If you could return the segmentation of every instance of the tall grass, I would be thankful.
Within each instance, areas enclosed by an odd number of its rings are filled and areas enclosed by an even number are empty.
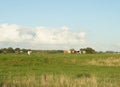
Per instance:
[[[88,61],[88,64],[91,65],[104,66],[120,66],[120,58],[108,57],[110,58],[100,59],[93,59],[90,61]]]
[[[42,75],[40,76],[29,76],[23,77],[9,78],[3,81],[0,85],[0,87],[119,87],[120,83],[118,82],[113,82],[109,79],[104,79],[100,80],[96,77],[95,76],[85,77],[73,78],[75,77],[69,77],[65,75]]]
[[[21,78],[20,77],[18,78],[19,77],[15,78],[7,79],[2,83],[1,82],[1,87],[97,87],[97,79],[94,77],[86,78],[88,77],[78,78],[71,78],[63,75],[59,76],[51,75],[43,75],[39,77],[33,76],[32,76]]]

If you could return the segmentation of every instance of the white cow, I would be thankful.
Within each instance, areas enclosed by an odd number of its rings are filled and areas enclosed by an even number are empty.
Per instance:
[[[28,51],[28,53],[27,51],[28,55],[31,55],[32,51]]]

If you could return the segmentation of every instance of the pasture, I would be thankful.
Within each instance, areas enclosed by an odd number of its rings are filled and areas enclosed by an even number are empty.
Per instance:
[[[0,87],[120,87],[120,54],[33,54],[29,55],[25,54],[0,54]]]

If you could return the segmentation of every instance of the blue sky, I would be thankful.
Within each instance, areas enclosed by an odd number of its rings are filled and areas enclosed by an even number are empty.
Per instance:
[[[17,41],[14,42],[13,38],[8,38],[11,39],[7,41],[9,34],[5,37],[2,37],[5,35],[1,34],[0,46],[1,44],[0,48],[5,47],[11,46],[15,47],[19,46],[20,47],[39,49],[58,49],[62,48],[63,49],[76,48],[87,47],[87,46],[95,48],[97,50],[103,50],[103,51],[107,50],[111,50],[120,51],[120,39],[119,41],[120,35],[119,36],[120,28],[120,24],[119,26],[120,20],[120,16],[119,18],[120,12],[120,1],[118,0],[0,0],[0,23],[1,27],[0,30],[5,32],[10,31],[12,25],[12,29],[17,27],[13,27],[15,26],[19,27],[19,32],[15,33],[20,33],[22,29],[22,31],[22,33],[26,33],[23,35],[27,35],[29,36],[31,35],[26,32],[32,32],[35,34],[33,35],[38,35],[37,37],[37,41],[38,45],[31,43],[31,45],[27,46],[27,42],[24,42],[27,40],[21,40],[20,36],[16,34],[15,35],[20,38],[21,42]],[[44,40],[44,43],[40,43],[42,42],[40,38],[41,37],[38,33],[33,31],[37,31],[45,33],[45,32],[41,31],[44,29],[51,32],[49,33],[52,37],[58,37],[58,40],[51,40],[51,44],[50,44]],[[65,29],[69,29],[66,31],[70,33],[66,37],[65,35],[66,39],[60,39],[58,35],[52,35],[56,32],[58,34],[62,32],[62,29],[67,30]],[[72,32],[74,33],[73,36],[75,38],[72,38],[75,42],[70,45],[71,46],[66,45],[72,40],[67,41],[68,37],[70,39],[72,36],[70,37],[69,37]],[[59,41],[61,40],[61,44],[55,43],[55,41]],[[45,27],[41,30],[41,28],[35,28],[37,27],[41,27],[41,26]],[[76,43],[80,41],[84,41],[82,42],[76,45]],[[34,36],[31,36],[32,40],[33,40]],[[81,35],[76,36],[75,34],[79,34]],[[27,39],[28,43],[30,39]],[[24,29],[25,30],[25,29],[27,30],[23,32]],[[79,39],[75,39],[77,38],[79,36]],[[12,31],[15,32],[16,30]],[[62,43],[63,40],[64,43]],[[4,27],[6,26],[7,28]],[[36,36],[35,39],[36,41]]]

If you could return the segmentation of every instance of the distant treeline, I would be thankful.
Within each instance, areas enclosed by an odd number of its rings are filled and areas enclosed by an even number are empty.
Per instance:
[[[7,53],[14,53],[18,54],[27,53],[28,51],[32,51],[33,54],[48,54],[46,53],[51,54],[60,53],[64,53],[64,50],[35,50],[27,49],[21,48],[23,49],[19,48],[15,48],[9,47],[7,48],[1,48],[0,51],[0,55],[2,53],[6,54]],[[82,54],[82,52],[85,52],[85,54],[89,54],[100,53],[120,53],[120,52],[110,51],[105,51],[107,52],[100,51],[98,52],[93,49],[93,48],[88,47],[86,48],[81,48],[81,49],[77,51],[75,49],[71,49],[67,51],[72,51],[70,52],[75,51],[75,53],[78,52]]]
[[[17,54],[22,53],[27,53],[28,50],[31,50],[29,49],[25,49],[15,48],[15,49],[11,47],[7,47],[9,48],[2,48],[0,49],[0,53],[5,53],[3,54],[10,53],[19,53]]]
[[[14,53],[19,54],[26,53],[31,50],[33,52],[31,53],[36,53],[41,54],[39,53],[44,54],[51,53],[49,54],[56,53],[63,53],[63,50],[35,50],[27,49],[15,48],[15,49],[11,47],[7,47],[9,48],[2,48],[0,49],[0,53],[5,53],[3,54],[10,53]]]

